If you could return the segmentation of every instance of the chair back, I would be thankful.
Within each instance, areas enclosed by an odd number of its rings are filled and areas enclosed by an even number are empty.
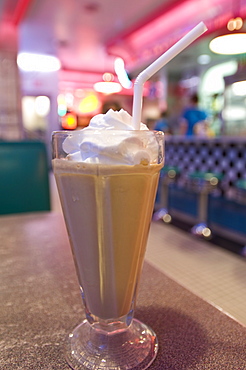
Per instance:
[[[49,211],[50,207],[49,171],[45,144],[38,141],[19,141],[7,142],[0,142],[0,215],[28,212]]]

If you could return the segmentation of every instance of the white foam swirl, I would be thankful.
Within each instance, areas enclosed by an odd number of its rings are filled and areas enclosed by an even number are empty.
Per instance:
[[[99,114],[93,117],[90,122],[89,126],[85,128],[88,129],[97,129],[102,130],[100,129],[107,130],[133,130],[132,119],[131,115],[129,113],[122,109],[119,111],[115,111],[111,109],[105,114]],[[141,123],[140,128],[140,130],[148,130],[147,126],[145,124]]]
[[[154,136],[148,129],[146,125],[141,124],[141,131],[134,131],[132,124],[132,118],[125,110],[118,111],[109,110],[105,115],[101,114],[94,116],[91,120],[89,126],[79,131],[73,133],[67,137],[63,144],[63,149],[68,155],[66,159],[81,162],[91,163],[114,164],[133,165],[141,163],[147,164],[151,163],[155,163],[158,151],[158,146]]]

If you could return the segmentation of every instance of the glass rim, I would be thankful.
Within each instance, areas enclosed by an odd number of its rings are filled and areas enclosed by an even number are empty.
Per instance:
[[[152,133],[157,134],[163,136],[165,135],[163,131],[157,130],[128,130],[108,129],[91,129],[87,130],[81,129],[79,130],[56,130],[52,132],[52,136],[55,135],[61,134],[68,135],[73,134],[78,135],[82,133],[88,133],[107,134],[105,133],[117,134],[115,133],[122,134],[126,133],[131,134],[137,134],[135,133],[142,134]]]

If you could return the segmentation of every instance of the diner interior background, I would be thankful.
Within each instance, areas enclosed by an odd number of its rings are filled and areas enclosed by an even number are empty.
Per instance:
[[[138,74],[142,70],[199,22],[204,21],[208,28],[206,34],[179,55],[145,84],[143,112],[142,120],[150,126],[158,119],[162,110],[168,110],[173,134],[178,134],[179,116],[187,102],[187,98],[193,91],[198,91],[201,98],[201,106],[206,109],[212,122],[218,117],[223,120],[223,128],[211,130],[210,135],[245,135],[245,94],[234,94],[230,86],[225,83],[225,76],[234,75],[244,72],[245,59],[244,55],[219,55],[210,51],[209,42],[215,36],[225,32],[224,28],[229,18],[239,16],[244,18],[246,11],[246,1],[214,0],[199,1],[199,7],[195,0],[145,0],[133,2],[127,1],[62,0],[58,3],[53,0],[2,0],[0,6],[0,94],[0,135],[1,139],[39,138],[48,144],[52,130],[60,129],[62,125],[66,128],[82,127],[87,125],[91,116],[102,111],[102,107],[105,102],[114,101],[131,113],[133,88],[132,83]],[[17,68],[16,57],[22,53],[29,53],[56,56],[61,63],[58,71],[48,72],[30,67]],[[118,93],[111,95],[95,91],[95,83],[110,79],[116,84],[121,78],[115,72],[115,58],[121,58],[120,72],[128,80]]]
[[[216,191],[225,198],[237,200],[238,182],[240,180],[244,192],[245,168],[244,147],[231,142],[224,148],[224,140],[212,148],[208,146],[201,151],[201,144],[195,147],[173,142],[181,133],[180,125],[182,112],[189,102],[189,97],[196,92],[199,97],[199,105],[207,114],[206,130],[201,135],[209,139],[244,137],[246,133],[246,89],[244,85],[236,89],[234,84],[244,82],[246,74],[244,53],[222,55],[211,51],[209,45],[212,39],[225,33],[228,20],[240,17],[244,20],[246,13],[246,0],[209,0],[199,1],[199,7],[195,0],[144,0],[132,2],[125,0],[115,2],[110,0],[62,0],[58,2],[54,0],[1,0],[0,7],[0,137],[1,142],[38,140],[44,144],[48,157],[48,167],[51,168],[51,135],[53,131],[63,129],[74,130],[87,126],[92,116],[98,113],[105,112],[110,108],[117,109],[123,108],[131,114],[134,82],[138,74],[202,20],[208,27],[208,31],[149,79],[144,86],[142,120],[152,129],[164,111],[168,124],[168,129],[166,137],[166,166],[172,166],[179,169],[179,186],[184,184],[191,172],[219,172],[221,187],[216,186]],[[191,216],[184,205],[185,220]],[[244,22],[239,32],[244,33],[246,28]],[[244,228],[244,223],[240,228],[240,234]],[[233,230],[233,238],[238,232]],[[235,238],[242,243],[242,238]]]
[[[138,74],[202,20],[207,25],[208,31],[154,75],[144,86],[142,120],[152,129],[162,112],[166,112],[170,129],[166,141],[166,165],[179,166],[182,173],[197,170],[210,172],[216,170],[223,175],[222,188],[218,190],[219,194],[230,199],[236,199],[237,181],[245,180],[245,168],[244,143],[239,148],[235,142],[230,142],[232,151],[227,153],[222,144],[214,153],[212,148],[207,147],[200,153],[198,148],[191,147],[182,149],[182,144],[172,142],[171,137],[180,137],[180,117],[190,95],[197,92],[200,98],[200,107],[208,113],[208,128],[205,135],[210,139],[225,137],[230,139],[246,137],[246,89],[239,91],[234,88],[234,83],[246,79],[245,54],[223,55],[212,52],[208,45],[214,37],[225,33],[228,20],[240,16],[244,21],[246,14],[246,0],[154,0],[141,0],[133,2],[129,0],[112,1],[84,0],[1,0],[0,5],[0,138],[1,142],[36,140],[44,143],[48,156],[48,164],[50,168],[51,150],[51,133],[56,130],[65,129],[71,130],[85,127],[93,116],[112,107],[116,109],[123,108],[132,114],[133,84]],[[236,240],[242,242],[245,237],[243,224],[239,231],[241,236]],[[102,90],[102,86],[107,88],[116,88],[115,92]],[[240,205],[240,212],[244,212],[245,202]],[[244,23],[240,32],[245,32],[246,27]],[[230,236],[238,235],[238,228]],[[194,153],[198,156],[194,163]]]
[[[49,210],[49,184],[54,196],[51,208],[61,211],[51,170],[51,131],[63,129],[72,130],[86,126],[92,116],[109,108],[123,108],[132,114],[133,83],[139,73],[201,21],[207,25],[208,31],[158,72],[145,84],[143,102],[142,121],[152,128],[162,112],[166,110],[171,130],[166,139],[166,167],[170,166],[172,171],[163,173],[162,179],[168,200],[168,213],[162,213],[163,219],[190,231],[185,235],[162,223],[154,225],[154,237],[160,239],[148,253],[149,260],[176,280],[189,287],[195,292],[218,305],[245,323],[244,306],[245,275],[244,262],[246,238],[246,181],[246,150],[246,88],[238,92],[232,84],[246,79],[245,54],[223,55],[213,53],[208,46],[213,37],[226,33],[227,20],[241,16],[244,21],[246,14],[246,0],[102,0],[0,0],[0,166],[1,181],[0,186],[0,214]],[[207,112],[210,129],[206,134],[207,138],[194,138],[187,140],[179,135],[179,119],[190,95],[197,91],[200,98],[200,107]],[[198,221],[201,194],[208,196],[207,214],[214,241],[240,256],[220,255],[216,248],[209,250],[198,236],[205,238],[211,234],[199,234],[192,239],[191,226]],[[207,183],[206,178],[201,178],[194,184],[189,174],[196,170],[201,174],[219,171],[219,176],[212,177],[212,183]],[[102,82],[121,90],[113,93],[99,91]],[[33,172],[37,169],[50,176],[50,185],[44,175],[40,181],[40,171]],[[44,153],[40,143],[44,145],[48,160],[44,165]],[[32,63],[32,55],[25,53],[38,54],[38,59]],[[46,62],[47,55],[58,58]],[[217,290],[210,289],[212,279]],[[245,32],[245,23],[240,31]],[[227,292],[230,284],[232,293]]]

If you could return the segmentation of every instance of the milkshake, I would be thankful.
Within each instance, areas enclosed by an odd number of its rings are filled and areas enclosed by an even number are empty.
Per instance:
[[[158,181],[160,165],[154,165],[147,169],[142,165],[128,166],[85,164],[55,159],[54,166],[56,180],[62,203],[63,211],[65,215],[68,232],[75,259],[79,281],[88,310],[94,315],[104,319],[112,319],[126,315],[130,310],[136,284],[142,266],[150,220],[152,215],[154,198]]]
[[[63,150],[67,153],[66,158],[53,160],[53,167],[73,254],[88,320],[92,322],[99,319],[112,320],[125,316],[133,309],[138,282],[140,277],[159,176],[159,172],[163,164],[158,158],[159,145],[153,132],[147,130],[146,126],[142,125],[140,131],[130,130],[131,126],[127,124],[130,118],[125,111],[117,112],[110,111],[105,115],[99,115],[94,118],[88,128],[74,132],[63,142]]]
[[[134,311],[138,285],[141,273],[159,177],[159,172],[163,165],[163,132],[150,132],[143,123],[139,130],[133,129],[131,116],[126,111],[115,112],[111,110],[104,115],[100,114],[94,117],[87,128],[71,132],[62,131],[53,133],[53,167],[74,259],[85,309],[86,319],[69,333],[66,344],[66,358],[72,368],[78,370],[120,370],[144,370],[151,364],[157,354],[158,344],[155,332],[148,326],[134,318]]]
[[[148,131],[147,127],[140,123],[141,117],[143,86],[146,81],[206,30],[206,26],[201,22],[174,45],[138,75],[134,83],[133,106],[133,117],[123,110],[116,112],[111,110],[104,115],[97,115],[91,120],[89,127],[77,132],[57,132],[53,134],[53,165],[76,267],[85,307],[86,319],[69,333],[66,343],[66,358],[71,368],[75,370],[145,370],[153,363],[158,350],[158,341],[155,332],[148,326],[134,317],[134,307],[136,299],[136,293],[140,276],[160,170],[163,165],[163,133]]]

